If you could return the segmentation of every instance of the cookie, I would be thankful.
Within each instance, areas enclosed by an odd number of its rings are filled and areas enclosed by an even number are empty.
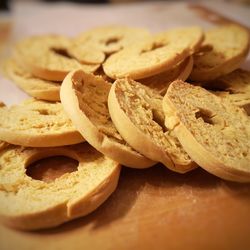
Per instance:
[[[65,113],[61,103],[52,103],[33,99],[29,99],[20,104],[9,107],[0,107],[0,140],[2,140],[12,144],[30,147],[46,147],[59,146],[80,143],[84,140],[80,133],[76,130],[71,121]]]
[[[212,89],[217,91],[212,92],[220,97],[225,98],[229,100],[234,104],[240,107],[244,108],[248,115],[250,115],[250,72],[246,70],[241,69],[237,69],[231,73],[221,77],[213,81],[206,84],[204,86]]]
[[[177,79],[183,80],[184,81],[187,79],[191,72],[193,67],[193,60],[192,56],[191,56],[173,67],[172,69],[168,70],[156,75],[146,78],[138,80],[141,83],[154,90],[160,94],[164,96],[171,82]]]
[[[206,51],[202,50],[202,51],[194,55],[194,65],[192,73],[191,71],[190,79],[193,81],[208,81],[213,80],[219,77],[227,74],[231,72],[240,67],[241,63],[246,59],[249,49],[249,32],[243,28],[239,26],[235,25],[223,25],[225,26],[220,26],[207,31],[205,35],[204,45],[209,45],[211,48]]]
[[[15,228],[25,230],[33,230],[54,227],[72,219],[88,214],[94,210],[104,202],[116,188],[119,179],[120,167],[118,163],[101,154],[93,148],[88,143],[78,144],[79,145],[61,147],[47,148],[28,148],[17,146],[11,146],[4,150],[0,151],[0,216],[3,221],[8,225]],[[34,179],[26,174],[27,167],[38,160],[57,155],[66,156],[78,161],[78,166],[76,171],[64,174],[50,183]]]
[[[25,92],[31,96],[36,98],[38,99],[50,101],[60,101],[60,82],[55,82],[41,79],[34,76],[28,71],[23,68],[22,66],[18,65],[14,59],[10,59],[5,62],[4,68],[6,76],[10,79],[19,87]]]
[[[93,44],[106,54],[111,54],[120,50],[126,47],[133,46],[134,42],[140,40],[150,37],[149,33],[146,29],[138,28],[133,28],[122,26],[106,26],[94,28],[81,34],[75,38],[74,43],[82,46],[86,45]]]
[[[15,48],[14,53],[15,58],[19,64],[24,66],[33,75],[37,77],[41,78],[45,80],[56,81],[62,81],[67,74],[72,70],[77,69],[81,69],[88,72],[93,72],[99,68],[100,64],[82,64],[75,59],[69,56],[67,49],[70,45],[70,40],[64,37],[55,35],[45,35],[43,36],[35,36],[27,38],[18,43]]]
[[[105,81],[100,77],[95,76],[91,74],[88,74],[80,70],[76,70],[67,75],[62,84],[60,93],[62,105],[76,127],[88,142],[99,151],[116,161],[117,161],[126,166],[137,168],[144,168],[149,167],[155,164],[155,161],[150,160],[128,146],[116,129],[111,120],[107,104],[108,94],[112,85]]]
[[[112,86],[109,95],[108,104],[110,115],[117,129],[122,136],[128,143],[130,145],[139,152],[152,160],[161,162],[167,167],[172,170],[180,173],[184,173],[193,169],[196,165],[184,150],[180,144],[175,134],[168,131],[164,125],[164,116],[162,108],[162,101],[163,97],[157,93],[143,85],[133,80],[127,79],[118,79]]]
[[[197,164],[209,172],[223,179],[241,182],[250,182],[250,169],[249,165],[250,159],[250,120],[244,111],[225,99],[220,98],[201,87],[188,84],[178,80],[171,84],[163,100],[163,107],[165,114],[165,123],[169,130],[174,132],[185,150]]]
[[[104,62],[103,67],[105,73],[110,77],[114,79],[126,77],[129,77],[133,79],[142,79],[171,69],[175,65],[179,63],[192,54],[198,49],[203,39],[203,33],[201,29],[197,27],[192,27],[190,28],[176,29],[161,33],[152,37],[139,42],[135,42],[132,47],[128,47],[112,55]]]
[[[106,58],[105,53],[100,50],[99,46],[96,45],[92,43],[85,44],[83,43],[78,43],[77,40],[73,39],[74,40],[71,40],[70,44],[67,48],[67,50],[66,50],[69,56],[76,59],[83,64],[89,64],[94,66],[97,65],[101,64],[105,59]]]

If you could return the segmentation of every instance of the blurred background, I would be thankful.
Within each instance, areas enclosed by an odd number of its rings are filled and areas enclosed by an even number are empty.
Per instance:
[[[71,2],[80,3],[99,4],[109,3],[114,4],[124,3],[141,2],[152,2],[155,0],[43,0],[43,2]],[[0,9],[3,10],[9,10],[11,5],[11,2],[42,2],[42,0],[0,0]],[[231,2],[240,3],[248,5],[250,5],[250,0],[217,0],[218,3],[219,1],[226,2]],[[183,0],[186,2],[200,2],[202,1],[196,0]],[[166,0],[164,1],[173,2],[181,2],[178,0]]]

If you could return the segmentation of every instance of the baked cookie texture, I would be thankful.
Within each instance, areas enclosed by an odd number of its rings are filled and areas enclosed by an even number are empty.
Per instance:
[[[203,32],[201,28],[197,27],[189,27],[191,28],[176,29],[161,33],[139,42],[135,42],[133,46],[124,49],[110,56],[103,64],[104,71],[109,77],[114,79],[126,77],[129,77],[136,80],[148,77],[168,70],[186,58],[192,55],[200,46],[203,40]]]
[[[159,161],[172,170],[177,172],[184,173],[196,167],[196,165],[184,150],[173,132],[168,131],[164,124],[164,114],[162,108],[162,101],[163,97],[149,88],[131,79],[120,79],[115,81],[111,88],[108,99],[108,106],[111,117],[117,129],[122,136],[128,143],[130,145],[142,154],[155,161]]]
[[[194,55],[194,65],[192,73],[191,71],[190,79],[193,81],[208,81],[213,80],[219,77],[227,74],[231,72],[240,67],[241,63],[245,60],[248,54],[249,50],[249,31],[239,26],[235,25],[225,25],[210,29],[205,33],[205,39],[202,47],[207,46],[211,48],[204,51],[204,49]]]
[[[19,42],[16,46],[14,52],[14,56],[17,61],[31,72],[31,74],[37,77],[45,80],[56,81],[62,81],[67,74],[72,70],[77,69],[82,69],[88,72],[93,72],[99,68],[100,64],[95,64],[87,63],[83,64],[74,58],[70,57],[67,49],[71,46],[70,40],[65,37],[56,35],[46,35],[42,36],[35,36],[27,38]]]
[[[154,90],[160,94],[164,96],[171,82],[178,79],[185,81],[189,76],[192,70],[193,66],[193,60],[192,56],[188,58],[179,63],[169,70],[161,72],[161,73],[154,75],[150,77],[138,80],[141,83]]]
[[[183,147],[193,160],[200,166],[209,172],[224,179],[241,182],[250,182],[250,170],[249,166],[250,158],[250,121],[249,117],[244,110],[234,105],[226,99],[220,98],[199,86],[194,86],[178,80],[171,84],[163,100],[163,109],[165,113],[165,123],[169,130],[175,133]]]
[[[55,103],[32,99],[29,99],[20,104],[9,107],[0,107],[0,140],[2,140],[12,144],[30,147],[48,147],[75,144],[82,142],[84,139],[74,126],[64,111],[61,103]]]
[[[120,165],[116,162],[98,152],[87,143],[64,147],[42,148],[28,148],[17,146],[12,146],[0,151],[0,216],[3,221],[10,226],[18,229],[27,230],[33,230],[54,227],[72,219],[85,215],[91,212],[103,203],[115,189],[118,182],[120,171]],[[52,182],[45,182],[33,179],[26,174],[26,168],[32,163],[40,159],[57,155],[62,155],[76,159],[79,163],[76,171],[64,174]]]
[[[117,26],[114,25],[110,26],[97,27],[87,31],[79,35],[74,39],[74,43],[80,46],[84,44],[89,45],[93,45],[93,44],[106,54],[108,55],[117,52],[123,48],[133,46],[134,42],[139,40],[143,40],[149,38],[150,34],[148,30],[141,28],[134,28],[122,26]]]
[[[8,59],[5,63],[4,67],[5,75],[11,80],[19,87],[25,92],[31,96],[36,98],[38,99],[50,101],[60,101],[60,82],[55,82],[41,79],[34,76],[27,70],[21,66],[13,59]]]
[[[126,166],[137,168],[146,168],[155,164],[155,162],[147,158],[130,147],[117,131],[110,117],[107,101],[108,101],[108,96],[111,86],[111,84],[103,80],[103,78],[86,73],[80,70],[76,70],[67,75],[62,84],[60,95],[63,106],[68,115],[77,129],[91,145],[104,154]]]
[[[248,115],[250,115],[250,72],[246,70],[240,69],[238,69],[234,71],[211,82],[209,82],[205,84],[205,89],[207,86],[210,90],[211,89],[215,91],[213,93],[220,97],[225,98],[232,102],[234,104],[240,107],[244,108]]]

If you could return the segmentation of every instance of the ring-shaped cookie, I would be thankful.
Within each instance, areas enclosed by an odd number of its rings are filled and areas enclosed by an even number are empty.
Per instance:
[[[194,55],[194,66],[192,71],[190,75],[190,79],[194,81],[210,81],[227,74],[231,72],[240,67],[241,63],[245,60],[248,54],[249,48],[249,31],[243,28],[236,25],[223,25],[225,26],[220,26],[207,31],[205,34],[204,46],[207,45],[211,46],[211,49],[204,51],[199,52]]]
[[[64,80],[60,92],[61,100],[65,110],[75,126],[78,130],[91,145],[104,154],[126,166],[136,168],[145,168],[150,167],[155,164],[155,162],[147,158],[129,146],[120,135],[112,122],[108,109],[108,95],[111,87],[111,83],[107,82],[100,77],[95,76],[91,74],[88,74],[80,70],[76,70],[68,74]]]
[[[164,114],[162,108],[162,101],[163,97],[159,94],[151,89],[131,79],[118,79],[113,84],[109,93],[108,102],[108,106],[111,118],[122,137],[126,140],[128,144],[136,150],[150,159],[161,162],[167,167],[172,170],[180,173],[184,173],[194,169],[196,165],[182,147],[174,133],[169,132],[164,125]]]
[[[150,33],[146,29],[138,28],[133,28],[122,26],[106,26],[94,28],[81,34],[74,39],[75,44],[83,45],[94,45],[103,52],[107,54],[111,54],[129,46],[133,46],[134,42],[146,39],[150,37]]]
[[[83,64],[78,61],[74,58],[70,57],[67,50],[70,48],[71,44],[70,40],[64,37],[55,35],[45,35],[43,36],[35,36],[27,38],[19,42],[16,46],[14,51],[14,55],[17,61],[33,74],[33,75],[46,80],[57,81],[62,81],[67,74],[72,70],[77,69],[81,69],[87,72],[94,72],[101,64],[93,64],[87,63]]]
[[[38,99],[50,101],[60,101],[60,87],[61,83],[59,82],[55,82],[41,79],[34,76],[28,71],[26,70],[21,66],[13,59],[10,59],[5,62],[4,69],[5,72],[7,77],[11,80],[19,87],[29,95]]]
[[[184,149],[197,164],[209,172],[223,179],[241,182],[250,182],[250,126],[250,120],[244,110],[232,104],[226,99],[220,98],[199,86],[195,86],[178,80],[171,84],[163,100],[163,108],[165,115],[165,123],[169,130],[175,133]]]
[[[14,105],[10,107],[0,107],[0,140],[2,140],[12,144],[33,147],[45,147],[60,146],[80,143],[85,140],[76,129],[64,111],[62,104],[58,102],[56,103],[42,101],[34,99],[29,99],[18,105]]]
[[[49,148],[27,148],[16,146],[10,146],[6,149],[0,151],[0,217],[9,225],[16,228],[24,230],[32,230],[53,227],[78,217],[83,216],[91,212],[104,202],[115,189],[119,180],[120,167],[118,163],[103,155],[86,143],[65,147]],[[79,164],[76,171],[64,174],[50,183],[33,179],[26,174],[26,169],[29,165],[38,160],[52,156],[66,156],[77,160]]]
[[[135,43],[131,47],[127,47],[120,51],[112,55],[104,62],[103,67],[104,71],[109,77],[114,79],[126,77],[134,79],[141,79],[169,70],[174,66],[193,54],[199,47],[203,39],[203,33],[201,28],[197,27],[189,27],[191,28],[176,29],[158,34],[151,38],[145,39],[142,41]]]

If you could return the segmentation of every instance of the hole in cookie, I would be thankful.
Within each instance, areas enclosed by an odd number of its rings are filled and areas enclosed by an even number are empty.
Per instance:
[[[45,115],[49,115],[49,114],[48,110],[42,109],[44,110],[38,110],[36,111],[40,113],[38,114]]]
[[[57,54],[68,58],[72,58],[65,49],[57,48],[52,48],[51,50],[55,52]]]
[[[165,119],[164,115],[162,115],[164,114],[155,109],[152,109],[153,121],[155,121],[162,129],[163,133],[167,132],[168,130],[165,125],[164,119]]]
[[[197,119],[201,118],[204,122],[209,124],[214,125],[213,117],[214,117],[211,111],[203,109],[198,109],[200,110],[195,113],[195,118]]]
[[[204,54],[209,52],[213,50],[213,46],[209,44],[206,44],[202,45],[199,49],[199,51],[194,54],[200,56],[203,55],[204,55]]]
[[[65,174],[77,171],[78,163],[79,162],[71,158],[64,156],[55,156],[53,157],[44,158],[33,163],[27,167],[26,172],[27,175],[34,179],[43,181],[47,183],[52,182],[56,179]]]
[[[147,49],[142,50],[141,53],[142,54],[153,51],[155,50],[166,46],[166,44],[160,43],[154,42],[156,43],[153,43],[152,47]]]
[[[114,37],[112,38],[110,38],[104,42],[106,46],[110,46],[119,42],[120,40],[120,38]]]

